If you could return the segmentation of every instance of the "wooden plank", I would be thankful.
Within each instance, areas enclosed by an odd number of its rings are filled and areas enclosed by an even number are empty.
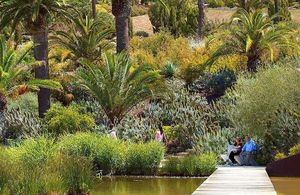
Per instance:
[[[241,167],[235,166],[237,167],[219,167],[205,182],[201,184],[198,188],[192,195],[234,195],[238,194],[249,195],[275,195],[277,194],[271,181],[265,170],[265,167],[247,167],[245,166]]]

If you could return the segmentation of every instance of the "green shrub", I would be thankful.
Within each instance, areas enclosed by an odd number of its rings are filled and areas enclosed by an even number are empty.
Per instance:
[[[129,147],[126,157],[126,164],[125,169],[127,174],[152,174],[156,173],[159,167],[159,165],[163,157],[164,153],[164,146],[157,142],[148,142],[150,143],[142,144],[143,143],[135,144],[131,144]]]
[[[0,192],[4,194],[44,194],[48,192],[58,192],[62,193],[69,192],[87,192],[92,183],[92,165],[90,161],[83,157],[61,155],[55,148],[56,146],[54,143],[53,139],[48,139],[44,137],[33,139],[28,139],[14,147],[6,148],[0,148]]]
[[[228,7],[232,8],[236,6],[237,5],[237,1],[235,0],[224,0],[224,3],[226,7]]]
[[[69,133],[74,133],[78,131],[86,131],[91,130],[95,126],[95,122],[94,119],[90,116],[86,114],[81,114],[81,112],[80,108],[76,107],[76,105],[65,107],[58,105],[54,105],[56,106],[52,106],[50,110],[46,113],[45,120],[48,126],[48,131],[55,136],[58,136],[62,134]]]
[[[213,153],[205,153],[207,154],[203,154],[198,157],[197,162],[198,162],[196,166],[196,173],[202,175],[209,175],[213,173],[216,169],[216,168],[218,161],[217,155],[216,155]]]
[[[9,159],[8,158],[7,152],[5,148],[4,147],[0,147],[0,192],[1,194],[5,194],[5,191],[8,189],[10,177],[9,167],[10,168],[12,167]]]
[[[267,69],[260,69],[254,76],[248,75],[240,77],[237,81],[237,83],[232,91],[228,91],[227,96],[233,102],[228,109],[228,116],[235,127],[251,134],[256,135],[260,138],[259,142],[264,164],[272,161],[277,151],[288,153],[289,148],[300,142],[299,127],[300,123],[299,112],[300,77],[298,69],[291,67],[295,64],[298,64],[297,61],[283,61],[283,62]]]
[[[148,13],[148,9],[147,8],[143,6],[133,5],[132,8],[131,16],[133,17],[135,16],[139,16],[144,15]]]
[[[55,153],[53,149],[54,148],[54,144],[53,140],[42,137],[40,138],[32,139],[28,139],[14,147],[7,149],[7,160],[10,165],[7,169],[9,170],[9,180],[8,191],[13,194],[38,194],[42,192],[46,192],[46,187],[47,181],[43,178],[47,175],[45,165],[54,157]]]
[[[295,155],[299,153],[300,153],[300,144],[298,144],[289,149],[289,155],[292,156],[290,155]]]
[[[284,153],[279,152],[279,153],[276,154],[274,158],[275,160],[275,161],[283,159],[287,157]]]
[[[149,37],[149,33],[148,33],[144,31],[138,31],[134,33],[134,36],[143,37]]]
[[[88,158],[77,156],[64,155],[60,155],[55,158],[53,162],[50,166],[49,170],[53,171],[61,180],[61,183],[59,183],[54,187],[60,186],[64,190],[61,192],[67,192],[70,194],[86,193],[90,190],[93,183],[93,167],[92,163]]]
[[[222,7],[226,5],[225,4],[223,0],[208,0],[207,2],[209,7],[214,8],[218,7]]]
[[[149,17],[151,22],[154,27],[154,31],[158,32],[158,31],[166,29],[166,30],[170,31],[172,35],[177,36],[183,35],[187,36],[195,33],[195,29],[197,29],[197,8],[194,3],[190,0],[180,0],[182,1],[174,0],[168,0],[164,2],[166,3],[167,9],[161,3],[157,3],[152,5],[149,11]]]
[[[175,157],[172,157],[168,159],[162,169],[162,174],[165,174],[171,176],[177,176],[181,174],[180,171],[180,159]]]
[[[10,111],[13,110],[19,110],[22,112],[27,112],[32,113],[36,115],[38,114],[38,105],[37,98],[36,94],[32,93],[26,93],[26,94],[19,96],[15,99],[10,99],[9,102],[7,109]]]
[[[217,157],[218,156],[212,153],[206,153],[208,154],[196,155],[189,156],[182,158],[170,158],[163,167],[162,170],[162,174],[176,176],[207,176],[211,174],[215,171],[218,162]]]
[[[180,160],[179,169],[181,174],[186,176],[190,176],[197,175],[196,169],[199,165],[198,158],[197,156],[187,156],[189,157],[184,157],[184,158]]]
[[[85,133],[77,133],[74,135],[65,136],[61,138],[58,144],[58,147],[60,151],[66,154],[78,156],[83,156],[88,158],[92,160],[95,165],[97,169],[102,170],[104,174],[109,173],[121,172],[124,166],[126,151],[126,146],[125,142],[115,139],[107,137],[103,137],[95,133]]]

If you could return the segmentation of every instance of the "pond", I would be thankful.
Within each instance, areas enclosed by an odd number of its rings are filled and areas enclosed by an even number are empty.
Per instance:
[[[273,184],[278,195],[299,195],[300,193],[300,178],[296,178],[278,177],[272,177],[271,180]]]
[[[91,193],[91,194],[108,195],[142,195],[140,194],[147,195],[178,195],[176,194],[185,195],[189,195],[198,188],[198,187],[206,178],[192,178],[160,177],[103,177],[101,181],[99,182]]]

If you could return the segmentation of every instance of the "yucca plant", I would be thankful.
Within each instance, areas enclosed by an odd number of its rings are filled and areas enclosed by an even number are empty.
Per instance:
[[[79,84],[92,93],[101,106],[112,124],[116,124],[120,122],[126,113],[130,111],[136,105],[145,100],[156,97],[161,97],[165,91],[165,85],[159,73],[153,70],[151,66],[146,65],[142,65],[131,71],[132,66],[126,53],[114,54],[108,54],[104,55],[105,62],[102,66],[98,66],[85,60],[81,60],[81,63],[84,67],[78,71],[77,75],[79,80]]]
[[[67,13],[64,14],[67,18],[67,25],[69,25],[71,31],[57,31],[55,35],[50,37],[50,40],[54,43],[54,47],[58,45],[63,47],[71,52],[77,60],[83,57],[93,62],[97,60],[101,59],[102,53],[107,50],[113,48],[113,45],[109,39],[113,33],[113,29],[103,29],[101,20],[94,19],[89,16],[85,16],[81,14],[72,15]]]
[[[24,60],[28,55],[32,48],[32,46],[26,47],[20,50],[16,50],[6,42],[4,36],[0,36],[0,111],[2,113],[6,106],[7,102],[7,96],[16,96],[24,94],[28,90],[37,90],[41,87],[52,89],[61,89],[61,85],[57,82],[49,80],[34,79],[26,78],[25,80],[25,76],[30,69],[34,67],[33,65],[28,63],[24,62]]]
[[[240,9],[235,15],[234,13],[232,20],[233,26],[230,30],[228,37],[225,41],[216,52],[213,53],[210,59],[207,63],[208,65],[212,65],[219,57],[231,54],[238,54],[248,56],[247,67],[249,71],[256,71],[258,65],[263,55],[268,54],[271,61],[274,59],[274,51],[290,47],[299,48],[299,46],[292,42],[291,36],[293,32],[292,30],[283,25],[277,25],[273,23],[272,18],[270,18],[261,10],[257,10],[253,12],[248,12],[244,9]]]

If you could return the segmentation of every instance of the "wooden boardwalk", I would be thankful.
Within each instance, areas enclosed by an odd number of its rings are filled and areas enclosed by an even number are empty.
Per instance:
[[[219,167],[205,182],[201,184],[198,188],[192,195],[240,195],[238,194],[245,195],[275,195],[277,194],[272,183],[269,178],[265,170],[265,167],[241,167],[235,166],[237,167]]]

